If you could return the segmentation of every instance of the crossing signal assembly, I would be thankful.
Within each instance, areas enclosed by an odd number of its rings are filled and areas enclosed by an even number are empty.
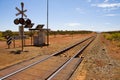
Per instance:
[[[32,21],[29,19],[25,20],[24,18],[19,18],[18,20],[18,18],[14,20],[14,24],[18,25],[19,24],[25,25],[24,28],[32,28],[34,24],[30,22]]]

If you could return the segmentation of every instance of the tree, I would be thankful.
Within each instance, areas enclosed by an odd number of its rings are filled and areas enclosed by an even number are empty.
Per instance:
[[[0,32],[0,37],[2,37],[2,32]]]
[[[7,31],[3,32],[3,37],[9,36],[13,36],[13,32],[10,30],[5,30]]]

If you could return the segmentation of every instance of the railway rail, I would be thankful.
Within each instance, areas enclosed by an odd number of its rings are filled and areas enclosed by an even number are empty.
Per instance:
[[[64,72],[67,72],[66,69],[70,69],[67,71],[71,71],[69,72],[68,72],[67,76],[66,76],[63,78],[69,79],[73,73],[76,69],[83,59],[83,57],[79,58],[77,58],[78,56],[82,54],[82,52],[95,38],[95,36],[94,36],[87,38],[75,44],[60,51],[46,57],[35,62],[24,67],[12,72],[8,73],[5,75],[1,77],[0,76],[0,80],[11,80],[11,79],[13,80],[17,78],[18,78],[18,80],[20,80],[21,77],[22,79],[23,80],[28,80],[28,77],[33,80],[34,78],[44,80],[60,80],[60,77],[63,72],[65,76],[66,73]],[[77,51],[76,49],[72,55],[70,55],[68,54],[70,50],[72,51],[77,48]],[[60,56],[64,55],[63,54],[67,56],[63,57],[58,57]],[[82,45],[82,46],[79,45],[83,44]],[[71,68],[68,67],[72,66],[71,67]],[[35,72],[36,70],[37,72],[37,73]],[[42,75],[45,74],[45,76]],[[49,66],[48,68],[46,67]],[[71,69],[72,71],[69,70]],[[1,70],[0,72],[2,72]],[[23,77],[24,75],[24,79]],[[4,73],[4,70],[3,71]]]

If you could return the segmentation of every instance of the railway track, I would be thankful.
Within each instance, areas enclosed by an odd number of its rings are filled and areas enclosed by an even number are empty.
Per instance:
[[[12,69],[16,67],[11,68],[11,70],[9,70],[10,68],[7,70],[8,69],[2,70],[0,72],[0,80],[62,80],[64,78],[66,80],[70,78],[73,73],[76,69],[83,59],[83,57],[77,57],[81,55],[83,50],[95,39],[95,36],[93,36],[88,38],[87,38],[73,45],[62,50],[51,55],[46,56],[43,58],[41,58],[41,59],[34,62],[28,65],[24,65],[24,63],[22,63],[19,65],[14,65],[19,69],[13,70]]]

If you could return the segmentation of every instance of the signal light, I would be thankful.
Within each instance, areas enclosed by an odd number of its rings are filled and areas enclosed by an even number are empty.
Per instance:
[[[31,20],[29,19],[27,19],[25,23],[28,25],[31,24]]]
[[[15,19],[14,22],[14,24],[18,25],[19,23],[19,19]]]
[[[18,18],[20,19],[15,19],[14,22],[14,24],[18,25],[19,24],[25,25],[24,28],[32,28],[34,24],[33,22],[32,24],[30,19],[27,19],[25,22],[24,18]]]
[[[19,18],[19,23],[23,25],[25,24],[25,20],[23,18]]]

